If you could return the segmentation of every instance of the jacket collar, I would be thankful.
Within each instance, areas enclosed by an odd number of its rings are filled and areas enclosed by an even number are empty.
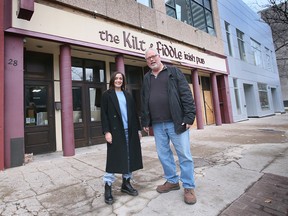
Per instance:
[[[120,116],[120,112],[121,113],[119,104],[118,99],[116,93],[114,89],[110,89],[109,92],[110,97],[111,97],[112,102],[114,106],[117,111],[117,112]],[[124,94],[125,96],[125,93]]]

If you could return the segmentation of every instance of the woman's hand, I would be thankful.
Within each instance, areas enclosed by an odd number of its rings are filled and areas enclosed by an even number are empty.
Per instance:
[[[112,144],[112,134],[110,132],[106,132],[105,134],[105,138],[107,142],[108,143]]]

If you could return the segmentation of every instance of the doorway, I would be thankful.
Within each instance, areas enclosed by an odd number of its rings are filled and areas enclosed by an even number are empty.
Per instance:
[[[25,139],[25,153],[30,153],[37,154],[53,152],[56,150],[55,125],[54,99],[52,78],[53,72],[53,56],[49,54],[32,52],[25,52],[25,56],[24,65],[25,69],[24,76],[25,77],[24,84],[24,109],[25,123],[24,127]]]
[[[273,108],[274,113],[277,112],[279,112],[280,109],[278,103],[279,105],[277,98],[278,100],[277,95],[276,88],[271,87],[271,93]]]
[[[245,107],[247,115],[247,117],[255,117],[257,116],[256,109],[257,106],[256,105],[253,86],[252,84],[248,84],[244,83],[243,85],[244,89],[245,103],[244,107]]]
[[[201,80],[200,85],[202,90],[203,108],[202,108],[204,112],[203,112],[206,125],[210,125],[215,123],[214,115],[214,111],[212,97],[211,86],[210,79],[209,77],[201,76],[200,79]]]
[[[90,145],[101,144],[105,142],[104,136],[102,132],[101,115],[101,97],[103,93],[106,89],[105,74],[105,63],[101,61],[92,60],[76,58],[72,57],[72,85],[73,107],[74,135],[76,148],[81,147],[89,146]]]

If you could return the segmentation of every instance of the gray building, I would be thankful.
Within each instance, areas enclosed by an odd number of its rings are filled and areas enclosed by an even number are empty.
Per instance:
[[[259,22],[260,18],[258,14],[254,12],[241,0],[218,0],[220,22],[225,51],[227,57],[229,68],[229,81],[231,101],[234,121],[240,121],[245,120],[250,117],[262,117],[279,113],[284,112],[279,76],[270,26],[263,22]]]
[[[283,102],[286,110],[288,110],[288,20],[287,15],[288,5],[283,3],[283,4],[276,5],[259,12],[262,18],[266,23],[270,25],[272,32],[275,49],[276,57],[278,68],[281,86],[283,98]]]

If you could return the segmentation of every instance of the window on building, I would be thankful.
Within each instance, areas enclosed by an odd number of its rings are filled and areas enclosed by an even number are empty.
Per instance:
[[[257,67],[258,66],[262,65],[261,48],[261,44],[254,40],[255,39],[250,38],[251,43],[251,47],[254,59],[254,63]]]
[[[181,13],[180,16],[179,14],[177,18],[176,13],[176,7],[175,0],[165,0],[166,12],[167,15],[177,19],[181,20]]]
[[[270,49],[270,58],[271,62],[270,60],[271,66],[271,71],[275,73],[274,66],[275,61],[276,63],[276,59],[273,58],[276,56],[274,56],[272,51]]]
[[[234,78],[233,81],[234,89],[235,99],[237,111],[238,114],[241,114],[240,100],[239,91],[237,80],[237,79]]]
[[[96,82],[101,83],[105,82],[105,73],[104,69],[105,67],[105,63],[101,61],[98,61],[83,59],[72,57],[72,68],[71,66],[72,79],[73,81],[77,81]]]
[[[265,69],[269,70],[270,72],[271,70],[272,67],[271,66],[271,54],[270,50],[266,47],[265,48]]]
[[[181,21],[193,26],[212,35],[215,35],[214,22],[213,23],[212,9],[210,0],[165,0],[166,12],[166,14]]]
[[[25,124],[28,125],[38,125],[36,126],[42,125],[46,125],[49,123],[48,120],[48,100],[49,100],[47,96],[48,95],[48,91],[47,86],[43,85],[44,86],[32,85],[25,85],[25,101],[26,113]]]
[[[236,30],[237,36],[238,46],[240,58],[241,60],[246,61],[246,56],[244,44],[244,33],[237,29]]]
[[[230,25],[229,23],[225,21],[225,25],[226,37],[228,49],[229,55],[232,56],[232,51],[231,36],[230,29]]]
[[[152,8],[152,0],[137,0],[135,1],[146,6]]]
[[[268,110],[269,108],[269,102],[268,97],[267,84],[259,83],[258,82],[258,86],[259,98],[262,111],[263,110]]]

